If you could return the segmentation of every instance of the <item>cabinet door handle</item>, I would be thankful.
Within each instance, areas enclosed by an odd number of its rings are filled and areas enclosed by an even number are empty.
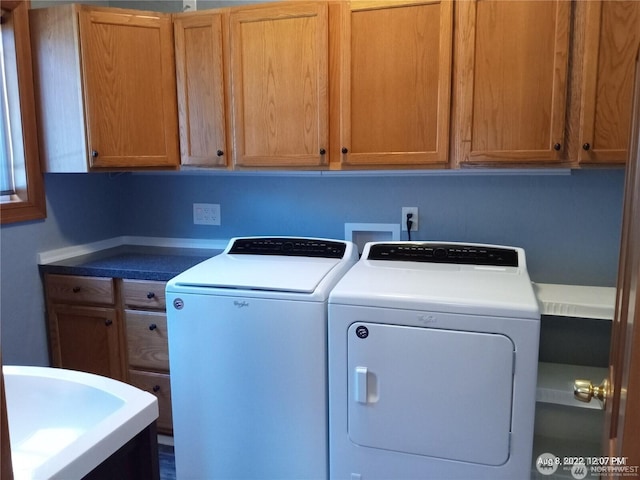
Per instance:
[[[154,385],[152,388],[153,392],[157,392],[156,393],[160,391],[161,387],[158,385]]]
[[[555,143],[553,147],[555,151],[560,151],[562,147],[560,143]]]
[[[326,150],[323,148],[321,148],[319,152],[321,154],[319,155],[324,155],[326,154]]]
[[[79,293],[81,289],[82,288],[78,286],[74,286],[72,289],[72,292],[75,293]]]
[[[344,146],[341,150],[341,151],[343,154],[347,154],[348,153],[348,149],[345,147]]]
[[[113,323],[114,322],[110,319],[106,319],[108,320],[105,320],[105,326],[107,326],[107,327],[112,325]]]
[[[98,151],[94,150],[91,151],[91,156],[94,158],[98,157]]]
[[[153,292],[148,292],[147,294],[147,298],[150,299],[151,299],[155,297],[155,293]]]
[[[224,154],[223,150],[216,150],[218,151],[216,153],[218,157],[220,157],[224,155]]]
[[[586,151],[590,150],[591,145],[589,143],[585,143],[584,145],[583,143],[582,149]]]
[[[148,328],[149,328],[150,331],[152,331],[156,329],[157,329],[157,325],[155,323],[151,323],[153,324],[150,324]]]

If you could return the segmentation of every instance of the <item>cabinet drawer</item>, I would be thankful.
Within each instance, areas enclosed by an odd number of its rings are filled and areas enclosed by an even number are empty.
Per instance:
[[[112,278],[96,277],[89,277],[69,275],[52,275],[45,275],[45,281],[46,293],[49,300],[54,302],[75,303],[85,303],[109,305],[114,305],[114,288]]]
[[[128,353],[130,366],[145,369],[168,371],[169,365],[167,327],[166,315],[164,313],[127,310],[125,312]]]
[[[154,309],[164,310],[166,308],[165,299],[165,292],[166,282],[139,280],[132,280],[124,279],[122,282],[122,290],[123,302],[125,306],[137,308]]]
[[[150,392],[158,398],[159,416],[157,423],[158,430],[162,433],[168,434],[172,434],[172,409],[171,400],[170,377],[168,374],[164,374],[140,371],[131,369],[129,372],[129,379],[131,384],[143,390]]]

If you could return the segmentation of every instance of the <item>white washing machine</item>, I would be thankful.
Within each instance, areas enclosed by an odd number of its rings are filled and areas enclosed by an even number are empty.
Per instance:
[[[422,242],[367,243],[361,260],[341,279],[329,297],[330,478],[337,480],[402,479],[529,479],[531,469],[540,314],[527,270],[524,251],[519,248],[471,244]]]
[[[179,480],[244,479],[323,479],[328,478],[327,302],[330,289],[357,260],[357,250],[351,242],[304,238],[260,238],[233,238],[223,253],[197,265],[169,281],[166,289],[176,471]]]

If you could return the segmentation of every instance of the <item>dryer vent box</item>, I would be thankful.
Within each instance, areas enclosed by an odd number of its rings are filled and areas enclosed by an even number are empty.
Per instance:
[[[362,254],[364,246],[367,242],[379,242],[400,241],[400,228],[398,224],[357,223],[345,223],[345,240],[350,241],[357,245],[359,254]]]

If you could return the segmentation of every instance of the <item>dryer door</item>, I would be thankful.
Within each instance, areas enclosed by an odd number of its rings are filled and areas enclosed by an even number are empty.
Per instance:
[[[500,465],[507,461],[509,455],[514,359],[514,344],[505,335],[358,322],[351,325],[348,332],[349,401],[348,414],[349,437],[355,443],[362,446],[488,465]]]

